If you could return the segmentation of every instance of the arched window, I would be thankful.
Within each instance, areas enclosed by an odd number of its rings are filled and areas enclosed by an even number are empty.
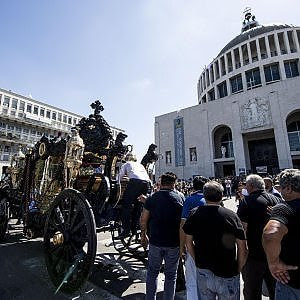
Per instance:
[[[300,151],[300,121],[294,121],[287,126],[288,136],[290,146],[290,150],[293,151]]]
[[[223,135],[221,139],[221,146],[225,147],[226,151],[225,153],[225,157],[234,157],[233,144],[232,140],[232,136],[231,132],[228,132]]]

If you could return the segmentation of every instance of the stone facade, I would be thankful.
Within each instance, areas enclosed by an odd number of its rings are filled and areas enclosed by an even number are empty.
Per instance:
[[[285,168],[300,167],[300,88],[299,66],[300,50],[300,28],[286,25],[259,26],[257,23],[253,28],[243,32],[226,46],[219,55],[201,74],[198,84],[198,105],[155,117],[155,139],[160,157],[156,164],[156,172],[158,176],[164,172],[169,171],[176,173],[178,177],[187,179],[197,175],[201,175],[213,177],[218,176],[235,175],[253,172],[274,174]],[[178,119],[183,119],[184,142],[182,147],[184,152],[184,164],[178,164],[178,159],[175,155],[178,151],[178,143],[173,123]],[[171,155],[171,160],[166,161],[166,155]],[[248,34],[249,38],[245,40],[243,34]],[[234,61],[238,56],[240,61]],[[224,60],[224,67],[220,67]]]

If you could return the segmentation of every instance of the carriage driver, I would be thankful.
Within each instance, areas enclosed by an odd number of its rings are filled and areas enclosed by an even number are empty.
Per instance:
[[[122,198],[122,210],[121,217],[123,230],[119,237],[124,238],[130,235],[130,230],[133,229],[134,231],[136,225],[139,218],[139,211],[136,211],[140,206],[137,198],[141,195],[146,195],[151,188],[151,181],[147,172],[145,168],[142,164],[137,162],[136,156],[130,151],[125,157],[126,163],[122,165],[119,175],[119,182],[125,177],[129,177],[129,181]]]

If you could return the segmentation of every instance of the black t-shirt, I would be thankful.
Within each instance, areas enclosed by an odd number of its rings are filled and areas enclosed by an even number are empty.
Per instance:
[[[195,262],[197,267],[203,269],[207,269],[211,271],[217,276],[226,278],[236,276],[238,273],[238,266],[236,254],[236,239],[244,240],[246,239],[244,230],[241,222],[237,215],[232,211],[226,208],[219,206],[201,206],[193,210],[183,227],[185,233],[193,236],[195,247]]]
[[[256,191],[253,192],[243,200],[240,203],[237,213],[241,221],[248,224],[246,233],[247,237],[247,241],[249,250],[249,257],[253,258],[257,260],[266,261],[266,257],[264,251],[261,240],[262,236],[263,230],[269,219],[271,214],[268,211],[268,207],[271,206],[271,207],[283,201],[271,194],[264,191]]]
[[[184,199],[185,198],[174,190],[160,190],[149,197],[146,201],[144,208],[150,212],[149,229],[149,242],[153,245],[160,247],[175,247],[179,246],[179,229],[181,220],[181,216]]]
[[[288,285],[292,286],[293,288],[300,289],[300,199],[296,199],[294,200],[279,204],[274,207],[272,211],[271,220],[276,220],[283,224],[288,228],[288,232],[283,238],[281,242],[281,248],[280,259],[285,263],[289,265],[298,266],[298,270],[289,271],[290,279]]]

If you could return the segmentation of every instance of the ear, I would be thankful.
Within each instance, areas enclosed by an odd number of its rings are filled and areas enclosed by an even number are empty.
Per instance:
[[[291,187],[289,184],[286,188],[286,192],[289,193],[293,192]]]

